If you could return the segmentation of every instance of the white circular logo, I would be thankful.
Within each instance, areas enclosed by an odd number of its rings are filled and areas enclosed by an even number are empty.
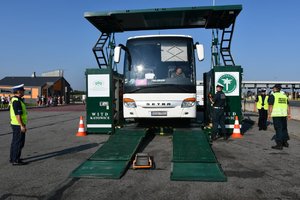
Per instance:
[[[230,93],[234,91],[236,89],[237,85],[237,81],[234,76],[233,76],[229,74],[225,74],[223,75],[219,78],[217,82],[222,84],[223,86],[224,84],[223,92],[226,93]]]

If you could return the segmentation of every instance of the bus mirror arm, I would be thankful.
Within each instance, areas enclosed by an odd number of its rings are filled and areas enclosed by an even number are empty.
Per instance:
[[[200,42],[196,42],[193,46],[194,49],[196,49],[196,47],[199,43]]]

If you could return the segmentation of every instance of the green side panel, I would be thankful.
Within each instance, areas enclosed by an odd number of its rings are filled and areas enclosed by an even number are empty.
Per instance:
[[[208,141],[207,135],[201,130],[199,128],[199,131],[178,131],[176,130],[173,135],[173,162],[217,162],[216,158],[212,150]]]
[[[227,127],[227,132],[231,134],[233,130],[233,126],[235,121],[235,116],[237,115],[239,119],[239,121],[240,125],[243,119],[242,110],[241,93],[242,95],[242,80],[243,68],[240,66],[215,66],[210,72],[210,79],[212,86],[213,87],[209,89],[209,93],[215,94],[215,82],[219,82],[225,85],[223,92],[224,92],[226,96],[225,119],[225,125],[228,125],[232,127]],[[206,110],[210,110],[212,109],[209,104]],[[228,84],[226,86],[225,80],[226,80]],[[222,75],[220,77],[220,74],[224,74]]]
[[[114,132],[113,115],[113,108],[112,99],[114,99],[114,95],[113,91],[114,91],[112,74],[112,70],[109,68],[107,69],[86,69],[85,76],[86,74],[86,89],[87,93],[86,104],[86,125],[88,133],[100,133],[105,134]]]
[[[90,161],[88,160],[82,164],[76,169],[72,172],[71,177],[77,177],[96,178],[118,179],[123,175],[125,171],[128,164],[128,161]]]
[[[87,133],[92,133],[92,134],[96,133],[105,134],[111,134],[112,132],[112,128],[88,128],[86,129]]]
[[[225,124],[229,124],[233,125],[235,120],[235,116],[237,115],[239,119],[240,124],[241,123],[243,115],[242,114],[242,100],[241,96],[242,92],[242,80],[243,68],[240,66],[225,66],[227,67],[221,66],[215,66],[213,70],[214,74],[219,73],[229,74],[232,73],[237,73],[239,74],[235,76],[237,77],[225,75],[226,79],[229,79],[230,83],[228,87],[230,88],[230,85],[235,83],[236,87],[237,89],[238,87],[238,94],[232,95],[228,94],[223,88],[223,90],[226,96],[226,102],[225,115],[226,113],[225,120]],[[232,129],[228,131],[231,131],[228,133],[232,133]]]
[[[227,181],[227,179],[220,167],[219,164],[215,163],[173,163],[173,165],[171,175],[171,180],[186,181],[206,181],[219,182],[223,182]]]

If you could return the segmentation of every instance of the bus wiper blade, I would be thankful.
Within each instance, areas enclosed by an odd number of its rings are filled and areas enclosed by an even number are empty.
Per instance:
[[[187,92],[191,91],[181,85],[179,85],[171,84],[174,86],[177,88],[178,88],[186,92]]]
[[[186,92],[187,92],[191,91],[181,85],[173,84],[158,84],[156,85],[148,85],[144,87],[140,87],[130,91],[131,92],[136,92],[141,90],[144,89],[155,88],[160,87],[164,88],[162,87],[175,87]]]
[[[154,88],[162,86],[163,85],[149,85],[151,86],[148,85],[144,87],[139,87],[130,91],[131,92],[135,92],[139,91],[143,89]]]

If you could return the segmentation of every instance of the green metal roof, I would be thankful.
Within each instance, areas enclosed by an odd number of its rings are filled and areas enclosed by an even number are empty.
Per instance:
[[[230,5],[226,6],[216,6],[194,7],[172,8],[147,9],[104,12],[85,12],[84,17],[103,33],[131,31],[146,30],[169,29],[199,28],[214,29],[221,29],[228,28],[235,20],[242,9],[242,5]]]

